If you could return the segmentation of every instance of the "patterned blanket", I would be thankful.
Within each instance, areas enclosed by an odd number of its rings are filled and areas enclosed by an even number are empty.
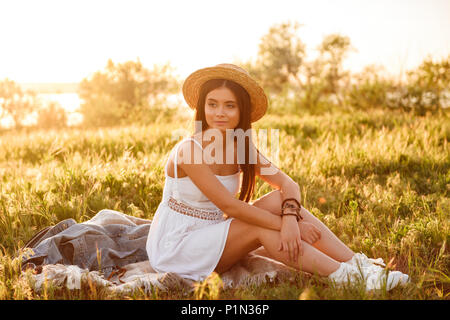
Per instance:
[[[49,260],[44,251],[54,247],[56,237],[61,244],[62,233],[57,233],[38,243],[32,250],[39,251],[42,263],[32,274],[34,289],[39,292],[47,283],[51,282],[53,286],[71,289],[80,289],[83,282],[92,283],[103,286],[111,291],[129,293],[137,289],[142,289],[149,294],[154,287],[164,291],[184,289],[189,292],[195,288],[196,283],[191,280],[182,278],[174,273],[157,273],[152,269],[148,260],[124,264],[108,273],[98,271],[91,267],[85,267],[79,264],[69,264],[67,257],[56,260]],[[232,288],[275,281],[289,278],[293,276],[293,269],[268,257],[265,251],[262,247],[250,253],[226,272],[219,276],[224,288]],[[137,218],[112,210],[103,210],[91,219],[83,223],[84,227],[93,226],[98,229],[114,225],[136,227],[151,224],[151,220]],[[78,239],[70,238],[72,242]],[[145,244],[145,239],[140,242]],[[26,270],[22,274],[25,276]]]

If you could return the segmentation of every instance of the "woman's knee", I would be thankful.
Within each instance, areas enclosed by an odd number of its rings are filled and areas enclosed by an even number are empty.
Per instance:
[[[236,239],[243,242],[257,242],[259,245],[260,232],[259,227],[248,223],[238,219],[233,219],[230,225],[229,234],[232,238]]]
[[[250,252],[261,246],[257,229],[257,227],[237,219],[233,219],[231,222],[225,247],[216,269],[220,273],[221,273],[227,270],[240,259]]]
[[[271,213],[279,215],[281,212],[282,195],[280,190],[275,190],[271,192],[254,201],[252,204],[253,205],[257,207],[271,212]]]

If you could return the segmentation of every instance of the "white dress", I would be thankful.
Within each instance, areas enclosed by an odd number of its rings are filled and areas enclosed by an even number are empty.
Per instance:
[[[202,148],[201,144],[193,138],[187,138],[178,143],[172,152],[175,150],[174,163],[174,178],[167,175],[167,163],[165,169],[165,182],[162,201],[159,205],[152,221],[147,241],[146,248],[151,267],[157,272],[173,272],[185,278],[197,281],[201,281],[214,271],[219,261],[225,246],[229,228],[232,218],[225,219],[222,211],[201,192],[188,176],[177,178],[177,162],[178,150],[183,141],[192,140]],[[233,196],[239,192],[240,172],[225,176],[215,175]]]

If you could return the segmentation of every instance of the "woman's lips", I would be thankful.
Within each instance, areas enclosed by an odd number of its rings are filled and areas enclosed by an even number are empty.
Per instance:
[[[215,121],[215,123],[219,125],[223,125],[227,123],[227,121]]]

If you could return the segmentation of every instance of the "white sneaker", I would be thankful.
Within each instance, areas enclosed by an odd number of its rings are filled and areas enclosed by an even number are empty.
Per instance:
[[[385,285],[387,292],[397,286],[402,286],[409,282],[409,276],[399,271],[389,271],[376,265],[372,265],[368,267],[359,267],[343,262],[337,270],[328,276],[328,278],[338,285],[353,284],[364,282],[366,291],[382,289]]]
[[[338,285],[361,283],[364,279],[362,274],[358,268],[350,264],[342,262],[337,270],[332,273],[328,276],[328,280],[329,279]]]
[[[399,271],[390,271],[386,269],[383,269],[377,266],[373,266],[371,267],[363,268],[363,274],[365,279],[366,285],[366,291],[377,290],[384,288],[388,291],[398,286],[402,286],[406,285],[409,281],[409,276]]]
[[[354,256],[350,260],[345,263],[347,263],[360,268],[365,268],[370,267],[374,265],[385,267],[385,264],[382,258],[372,259],[373,258],[368,258],[365,254],[361,253],[355,253]]]

